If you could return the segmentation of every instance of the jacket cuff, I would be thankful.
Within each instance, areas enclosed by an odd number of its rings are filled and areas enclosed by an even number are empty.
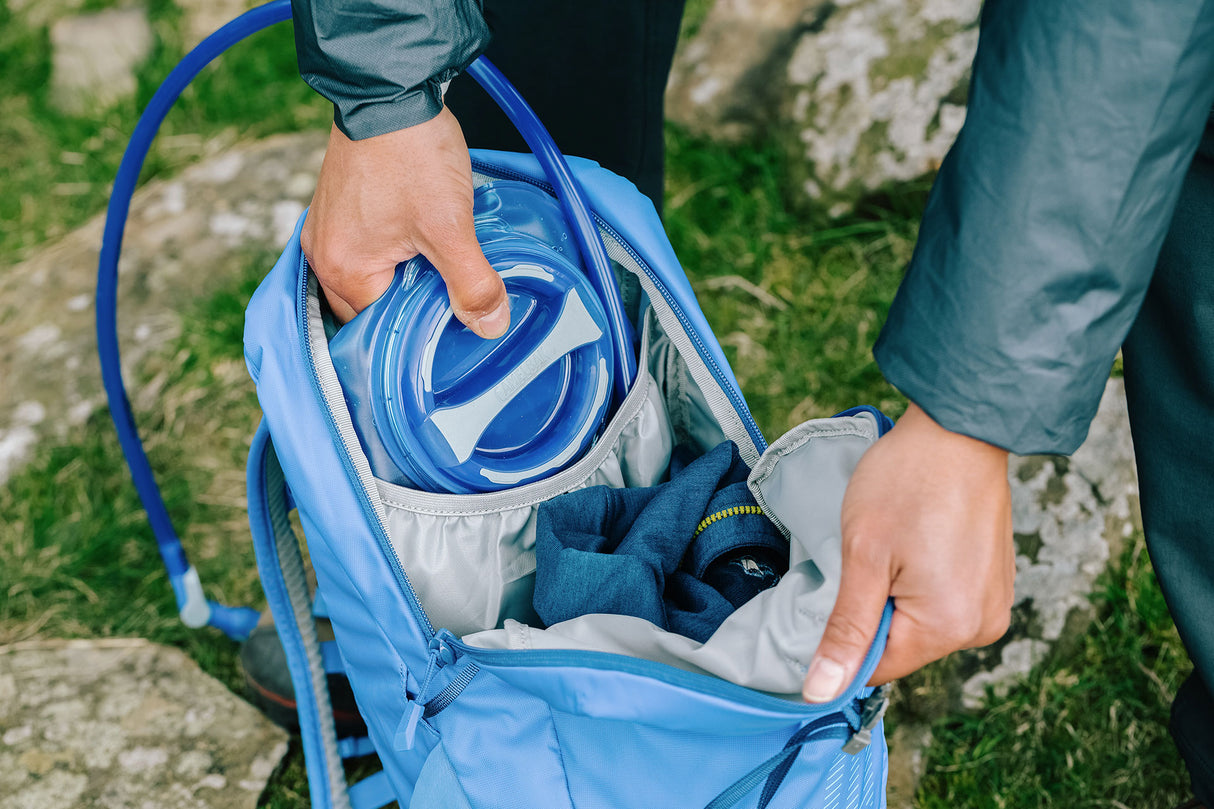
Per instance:
[[[334,104],[336,125],[350,138],[362,139],[422,123],[434,117],[442,109],[441,86],[465,68],[485,49],[491,37],[478,0],[292,0],[296,49],[301,76],[315,90]]]
[[[437,80],[431,80],[392,101],[384,102],[334,104],[334,123],[350,140],[360,140],[395,131],[426,122],[438,115],[443,108],[441,85]]]
[[[1103,392],[1112,366],[1088,367],[1079,375],[1074,368],[1032,369],[1022,368],[1013,374],[1006,374],[1003,364],[987,366],[972,355],[967,356],[964,344],[955,351],[923,338],[926,329],[918,327],[913,317],[904,317],[892,312],[872,353],[886,380],[945,429],[998,446],[1015,454],[1071,454],[1083,443]]]

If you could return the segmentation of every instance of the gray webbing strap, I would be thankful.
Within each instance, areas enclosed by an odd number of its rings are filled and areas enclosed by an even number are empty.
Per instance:
[[[290,666],[306,760],[313,807],[329,809],[350,809],[342,760],[339,754],[327,685],[299,541],[290,523],[284,475],[263,421],[256,434],[250,451],[249,480],[249,513],[261,580]]]

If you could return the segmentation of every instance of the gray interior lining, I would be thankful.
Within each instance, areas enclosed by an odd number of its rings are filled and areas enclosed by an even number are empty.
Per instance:
[[[662,297],[653,281],[641,269],[628,250],[608,233],[603,232],[603,240],[609,256],[636,276],[649,299],[664,333],[675,347],[681,362],[680,372],[690,375],[689,384],[680,386],[681,395],[697,398],[703,402],[703,411],[721,430],[725,438],[735,443],[743,460],[751,466],[758,461],[759,451],[745,424],[730,402],[728,396],[719,386],[671,307],[661,305]]]
[[[535,621],[531,606],[532,578],[535,568],[535,514],[539,504],[555,496],[516,498],[509,505],[486,509],[483,498],[499,499],[500,492],[489,495],[446,496],[452,509],[443,511],[418,504],[417,492],[377,481],[384,500],[390,540],[433,624],[461,634],[501,625],[506,618]],[[652,486],[660,482],[667,469],[673,444],[666,414],[652,380],[647,374],[645,383],[635,388],[630,410],[615,417],[609,435],[577,464],[559,475],[563,492],[594,485],[625,486]]]
[[[631,616],[595,614],[583,616],[542,629],[511,620],[502,628],[465,636],[465,642],[490,649],[570,649],[606,651],[658,661],[683,669],[709,674],[758,690],[792,698],[797,695],[837,595],[840,569],[840,513],[845,486],[861,455],[878,438],[876,420],[866,413],[844,419],[823,419],[802,424],[773,444],[765,453],[747,482],[761,505],[790,536],[790,569],[777,586],[759,594],[732,614],[704,644]]]

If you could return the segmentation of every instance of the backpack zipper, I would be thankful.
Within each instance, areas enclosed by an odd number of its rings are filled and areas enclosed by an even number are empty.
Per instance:
[[[469,645],[458,639],[446,629],[440,629],[437,635],[459,655],[466,655],[483,668],[496,666],[506,668],[582,668],[626,673],[641,676],[698,693],[793,718],[812,718],[843,710],[854,699],[847,691],[827,703],[813,704],[790,700],[752,689],[711,675],[688,671],[655,661],[612,652],[554,649],[487,649]],[[874,647],[869,648],[857,679],[864,682],[875,668],[880,655]],[[892,606],[887,603],[878,632],[879,636],[887,632],[892,615]],[[855,725],[862,726],[866,723],[857,715]]]
[[[420,604],[420,600],[388,538],[387,526],[372,504],[358,472],[353,466],[345,440],[336,424],[333,405],[325,391],[312,347],[309,319],[308,277],[311,272],[309,263],[301,248],[299,281],[297,289],[297,309],[304,354],[311,372],[310,379],[314,389],[324,404],[327,425],[333,440],[342,447],[341,457],[348,478],[356,482],[359,498],[366,520],[378,527],[376,537],[381,549],[391,562],[395,575],[407,591],[407,601],[417,623],[427,640],[434,638],[435,630]]]

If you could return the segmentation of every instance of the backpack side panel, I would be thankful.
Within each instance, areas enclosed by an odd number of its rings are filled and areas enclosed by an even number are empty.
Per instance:
[[[427,664],[427,633],[416,619],[390,562],[382,550],[387,540],[377,535],[378,523],[367,517],[370,507],[362,490],[356,485],[317,390],[302,331],[299,235],[301,217],[294,240],[253,296],[246,313],[245,355],[285,476],[295,498],[319,585],[324,593],[352,682],[362,701],[380,708],[366,716],[369,733],[377,748],[390,750],[396,728],[407,707],[406,688],[416,689],[417,672]],[[407,796],[428,751],[424,744],[383,760],[399,796]]]

